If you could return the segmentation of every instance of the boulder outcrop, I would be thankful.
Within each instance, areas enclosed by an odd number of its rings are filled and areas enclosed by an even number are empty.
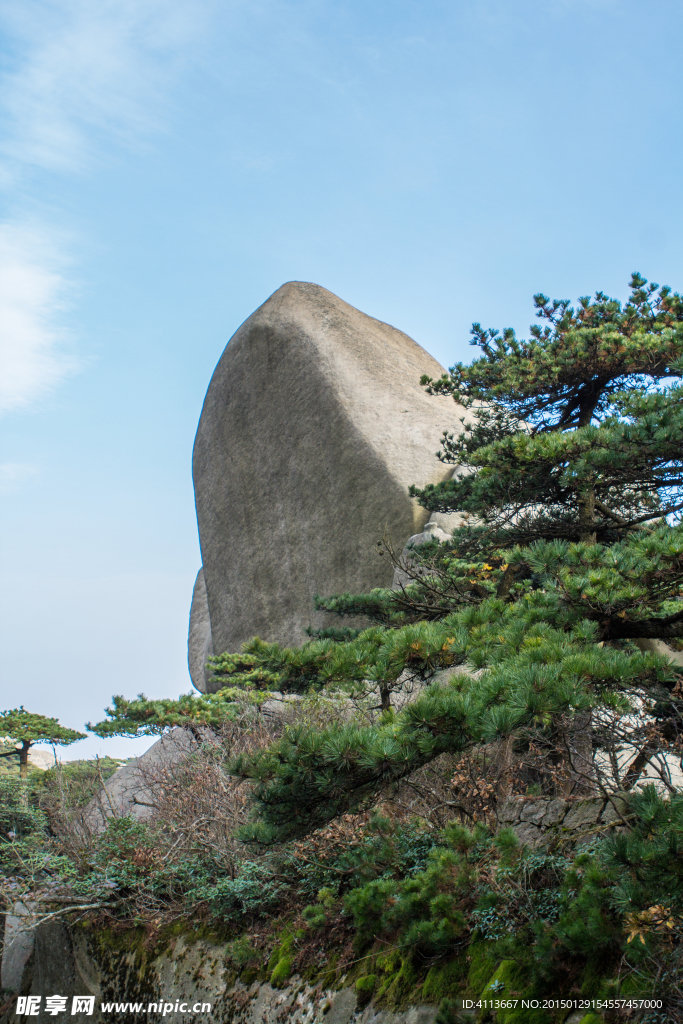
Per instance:
[[[188,642],[188,663],[191,677],[196,687],[203,692],[207,691],[210,673],[207,667],[207,660],[213,656],[212,635],[204,573],[203,567],[198,573],[194,586],[190,614]]]
[[[417,1004],[398,1011],[376,1009],[373,1005],[360,1005],[354,985],[345,979],[333,988],[312,984],[295,975],[281,987],[273,987],[266,981],[240,982],[226,962],[226,946],[202,939],[179,937],[171,939],[170,947],[156,954],[141,942],[140,930],[131,929],[127,935],[70,926],[58,918],[35,929],[35,949],[26,966],[17,993],[47,996],[59,992],[71,1002],[74,995],[95,997],[91,1012],[72,1015],[67,1018],[77,1024],[103,1024],[114,1019],[114,1006],[122,1007],[126,1003],[139,1003],[147,1021],[168,1024],[332,1024],[434,1024],[437,1006]],[[12,1024],[16,1019],[14,998],[0,1006],[0,1024]],[[35,1024],[43,1024],[55,1018],[41,1009]]]
[[[400,551],[407,538],[420,532],[429,515],[407,494],[410,484],[421,486],[446,478],[451,471],[434,457],[444,430],[462,431],[461,417],[468,415],[449,398],[428,396],[418,382],[422,373],[438,377],[444,370],[423,348],[396,328],[367,316],[318,285],[293,281],[284,285],[244,322],[229,342],[215,370],[204,403],[194,447],[193,471],[204,580],[195,587],[189,656],[194,684],[203,691],[210,687],[199,667],[205,651],[236,651],[252,636],[289,645],[306,641],[306,627],[321,628],[329,618],[313,608],[314,595],[363,591],[392,584],[392,565],[377,555],[377,543],[386,532]]]
[[[95,833],[104,830],[109,818],[126,816],[138,819],[149,818],[155,809],[153,787],[156,774],[165,767],[186,756],[191,751],[192,737],[188,731],[180,728],[174,728],[154,742],[141,756],[125,764],[106,780],[103,787],[89,802],[84,810],[84,823],[91,832]]]
[[[500,825],[512,828],[521,844],[532,847],[545,847],[574,846],[591,838],[615,830],[622,830],[627,827],[628,803],[622,794],[608,797],[564,798],[512,796],[508,798],[498,810],[498,820]]]

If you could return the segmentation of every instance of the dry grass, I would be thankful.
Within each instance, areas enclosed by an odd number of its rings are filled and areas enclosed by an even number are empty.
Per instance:
[[[247,822],[250,810],[250,785],[229,773],[227,763],[229,758],[242,753],[250,753],[271,744],[283,727],[280,722],[270,722],[262,716],[251,715],[247,718],[225,724],[221,731],[182,757],[168,763],[140,769],[141,783],[153,798],[153,811],[147,822],[158,835],[164,861],[172,862],[192,854],[199,854],[212,860],[233,878],[238,864],[244,857],[244,845],[233,838],[236,830]]]

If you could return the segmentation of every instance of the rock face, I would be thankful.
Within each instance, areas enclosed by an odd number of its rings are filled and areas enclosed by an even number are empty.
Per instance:
[[[35,937],[35,932],[31,925],[31,908],[18,901],[4,917],[4,927],[2,939],[2,954],[0,960],[0,990],[13,993],[19,992],[26,965],[33,952]]]
[[[209,673],[206,666],[208,658],[213,656],[212,635],[206,588],[203,569],[200,569],[194,587],[190,615],[188,642],[188,663],[191,678],[198,689],[203,692],[207,691]]]
[[[547,846],[573,846],[592,837],[614,829],[623,830],[628,818],[628,804],[624,797],[618,794],[612,797],[562,798],[513,796],[507,799],[499,810],[498,819],[501,825],[511,827],[522,844],[534,847]]]
[[[107,779],[103,787],[87,805],[84,811],[84,822],[92,832],[98,832],[105,828],[109,818],[127,816],[137,819],[145,819],[154,812],[154,796],[152,789],[155,772],[185,756],[191,749],[191,736],[186,730],[175,728],[152,744],[141,756],[123,766]]]
[[[211,637],[198,626],[191,634],[190,659],[195,686],[206,691],[204,675],[196,667],[209,643],[216,653],[239,650],[243,642],[256,635],[285,645],[305,642],[306,628],[327,625],[327,615],[313,610],[313,596],[391,586],[393,567],[377,555],[376,546],[385,531],[400,551],[407,538],[420,532],[428,516],[408,495],[409,484],[423,485],[446,478],[450,471],[434,457],[444,430],[459,432],[464,411],[446,397],[429,397],[419,385],[420,375],[440,376],[444,369],[414,341],[397,329],[367,316],[316,284],[293,282],[283,285],[235,333],[220,359],[206,395],[194,446],[193,475]],[[197,581],[194,623],[201,622],[203,595]]]
[[[19,992],[46,997],[57,992],[71,1000],[73,995],[95,996],[92,1014],[68,1016],[76,1024],[103,1024],[114,1019],[112,1003],[139,1002],[147,1020],[167,1024],[309,1024],[434,1024],[438,1008],[423,1004],[396,1012],[358,1006],[354,986],[329,989],[308,984],[296,975],[280,989],[262,981],[246,985],[235,979],[225,963],[225,947],[201,940],[186,942],[182,936],[172,941],[171,947],[160,956],[151,955],[142,945],[125,948],[125,935],[109,945],[105,935],[97,937],[83,929],[71,928],[58,919],[36,929],[35,953],[26,967]],[[16,1019],[13,1000],[0,1009],[0,1024],[12,1024]],[[42,1010],[35,1024],[55,1020]]]

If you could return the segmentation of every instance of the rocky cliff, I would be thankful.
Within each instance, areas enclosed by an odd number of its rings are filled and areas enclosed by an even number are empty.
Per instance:
[[[60,920],[38,927],[34,954],[26,965],[20,991],[43,997],[36,1024],[55,1019],[45,1011],[45,996],[59,993],[71,1008],[73,996],[94,996],[93,1012],[68,1016],[76,1024],[99,1024],[132,1015],[173,1024],[203,1024],[353,1024],[433,1024],[438,1007],[426,1005],[389,1009],[376,1008],[359,996],[352,980],[321,977],[313,981],[294,976],[274,985],[263,979],[240,979],[227,963],[225,945],[205,939],[171,938],[162,949],[147,946],[143,931],[130,928],[120,933],[69,927]],[[15,1019],[13,998],[0,1017],[0,1024],[6,1024]]]
[[[428,514],[407,494],[411,483],[421,486],[445,478],[450,471],[434,457],[444,430],[460,432],[465,411],[447,398],[428,396],[418,382],[422,374],[440,376],[444,369],[413,340],[394,327],[371,318],[315,284],[291,282],[283,286],[249,317],[229,342],[215,370],[204,403],[194,446],[193,473],[203,569],[195,587],[191,616],[189,658],[193,681],[202,691],[207,687],[203,667],[207,654],[234,651],[254,635],[291,646],[306,641],[306,628],[326,625],[326,614],[313,610],[314,595],[365,591],[392,583],[392,566],[377,555],[376,546],[386,531],[398,549],[424,526]]]

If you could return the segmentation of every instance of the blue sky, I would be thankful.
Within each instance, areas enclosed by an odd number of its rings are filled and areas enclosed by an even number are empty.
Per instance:
[[[191,479],[191,448],[205,390],[221,351],[239,324],[285,280],[314,280],[364,311],[407,332],[446,365],[467,357],[471,321],[527,331],[535,292],[571,299],[600,289],[624,297],[630,271],[683,289],[681,143],[683,7],[672,0],[518,0],[352,2],[265,0],[0,0],[0,263],[1,543],[0,708],[22,704],[78,728],[101,713],[113,693],[175,696],[190,689],[185,653],[189,601],[199,558]],[[150,742],[90,739],[70,748],[66,756],[137,753]]]

